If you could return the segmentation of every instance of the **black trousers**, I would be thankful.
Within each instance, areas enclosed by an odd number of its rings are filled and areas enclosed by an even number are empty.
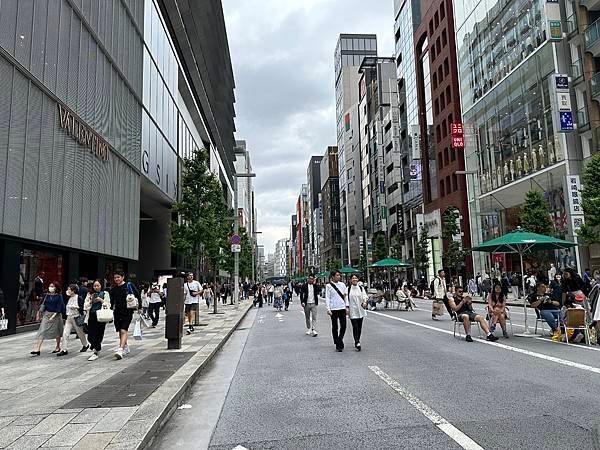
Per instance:
[[[358,318],[354,319],[350,319],[352,324],[353,334],[355,345],[359,343],[360,343],[361,334],[362,330],[363,318]]]
[[[289,297],[286,297],[284,301],[285,306],[285,310],[287,310],[289,307],[289,301],[290,303]]]
[[[347,321],[346,320],[346,309],[342,309],[338,310],[331,310],[332,334],[334,343],[337,349],[343,349],[344,347],[343,339],[345,334]],[[338,330],[338,321],[339,323],[339,333]]]
[[[159,321],[160,309],[160,303],[149,303],[148,308],[148,314],[152,321],[152,325],[155,326],[157,325]]]
[[[102,347],[101,346],[103,339],[105,331],[106,323],[97,321],[96,312],[90,312],[88,319],[87,330],[88,340],[92,351],[100,352]]]

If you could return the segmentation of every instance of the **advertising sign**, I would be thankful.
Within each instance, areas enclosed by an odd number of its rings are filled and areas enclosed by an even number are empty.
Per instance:
[[[232,244],[231,247],[231,252],[234,253],[240,253],[241,251],[241,245],[237,244]]]
[[[422,176],[421,163],[419,162],[414,162],[410,164],[410,180],[413,181],[420,181],[422,180]]]
[[[452,148],[459,149],[464,148],[464,131],[462,123],[451,123],[450,129],[452,140]]]
[[[549,40],[552,41],[558,41],[562,40],[562,24],[560,20],[550,20],[549,22],[548,20]]]
[[[571,111],[560,111],[559,113],[560,125],[560,130],[563,131],[573,131],[574,127],[573,116]]]

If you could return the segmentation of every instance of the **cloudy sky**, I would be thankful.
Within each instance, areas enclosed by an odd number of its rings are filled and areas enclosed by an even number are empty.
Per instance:
[[[305,180],[310,155],[322,155],[328,145],[336,145],[333,53],[340,33],[376,33],[378,38],[378,52],[380,56],[391,56],[393,51],[393,0],[222,0],[223,4],[236,85],[236,139],[246,139],[250,151],[254,170],[258,215],[259,244],[265,245],[265,253],[273,252],[276,240],[290,235],[290,217],[294,212],[301,185]]]

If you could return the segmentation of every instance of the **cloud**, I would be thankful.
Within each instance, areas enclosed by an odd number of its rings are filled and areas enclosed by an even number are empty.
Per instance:
[[[276,241],[290,235],[290,217],[294,212],[301,185],[306,182],[306,171],[311,155],[323,155],[327,146],[336,144],[336,130],[333,56],[339,33],[377,33],[380,56],[390,56],[393,51],[393,0],[375,0],[368,2],[357,0],[225,0],[223,4],[236,86],[236,139],[246,139],[256,177],[254,181],[258,214],[259,243],[265,245],[265,253],[273,252]]]

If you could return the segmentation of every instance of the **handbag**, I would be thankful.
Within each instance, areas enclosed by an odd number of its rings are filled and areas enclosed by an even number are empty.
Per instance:
[[[96,312],[97,321],[103,323],[107,323],[112,322],[114,318],[113,311],[112,309],[103,307]]]
[[[83,327],[85,323],[85,316],[81,314],[80,315],[76,317],[75,322],[78,327]]]
[[[138,318],[135,323],[134,331],[133,335],[135,340],[143,340],[141,322],[142,321]]]
[[[133,293],[130,282],[128,282],[127,285],[127,291],[128,293],[126,297],[127,308],[130,309],[138,309],[138,300]]]
[[[3,315],[4,316],[0,316],[0,331],[3,331],[8,329],[8,319]]]

